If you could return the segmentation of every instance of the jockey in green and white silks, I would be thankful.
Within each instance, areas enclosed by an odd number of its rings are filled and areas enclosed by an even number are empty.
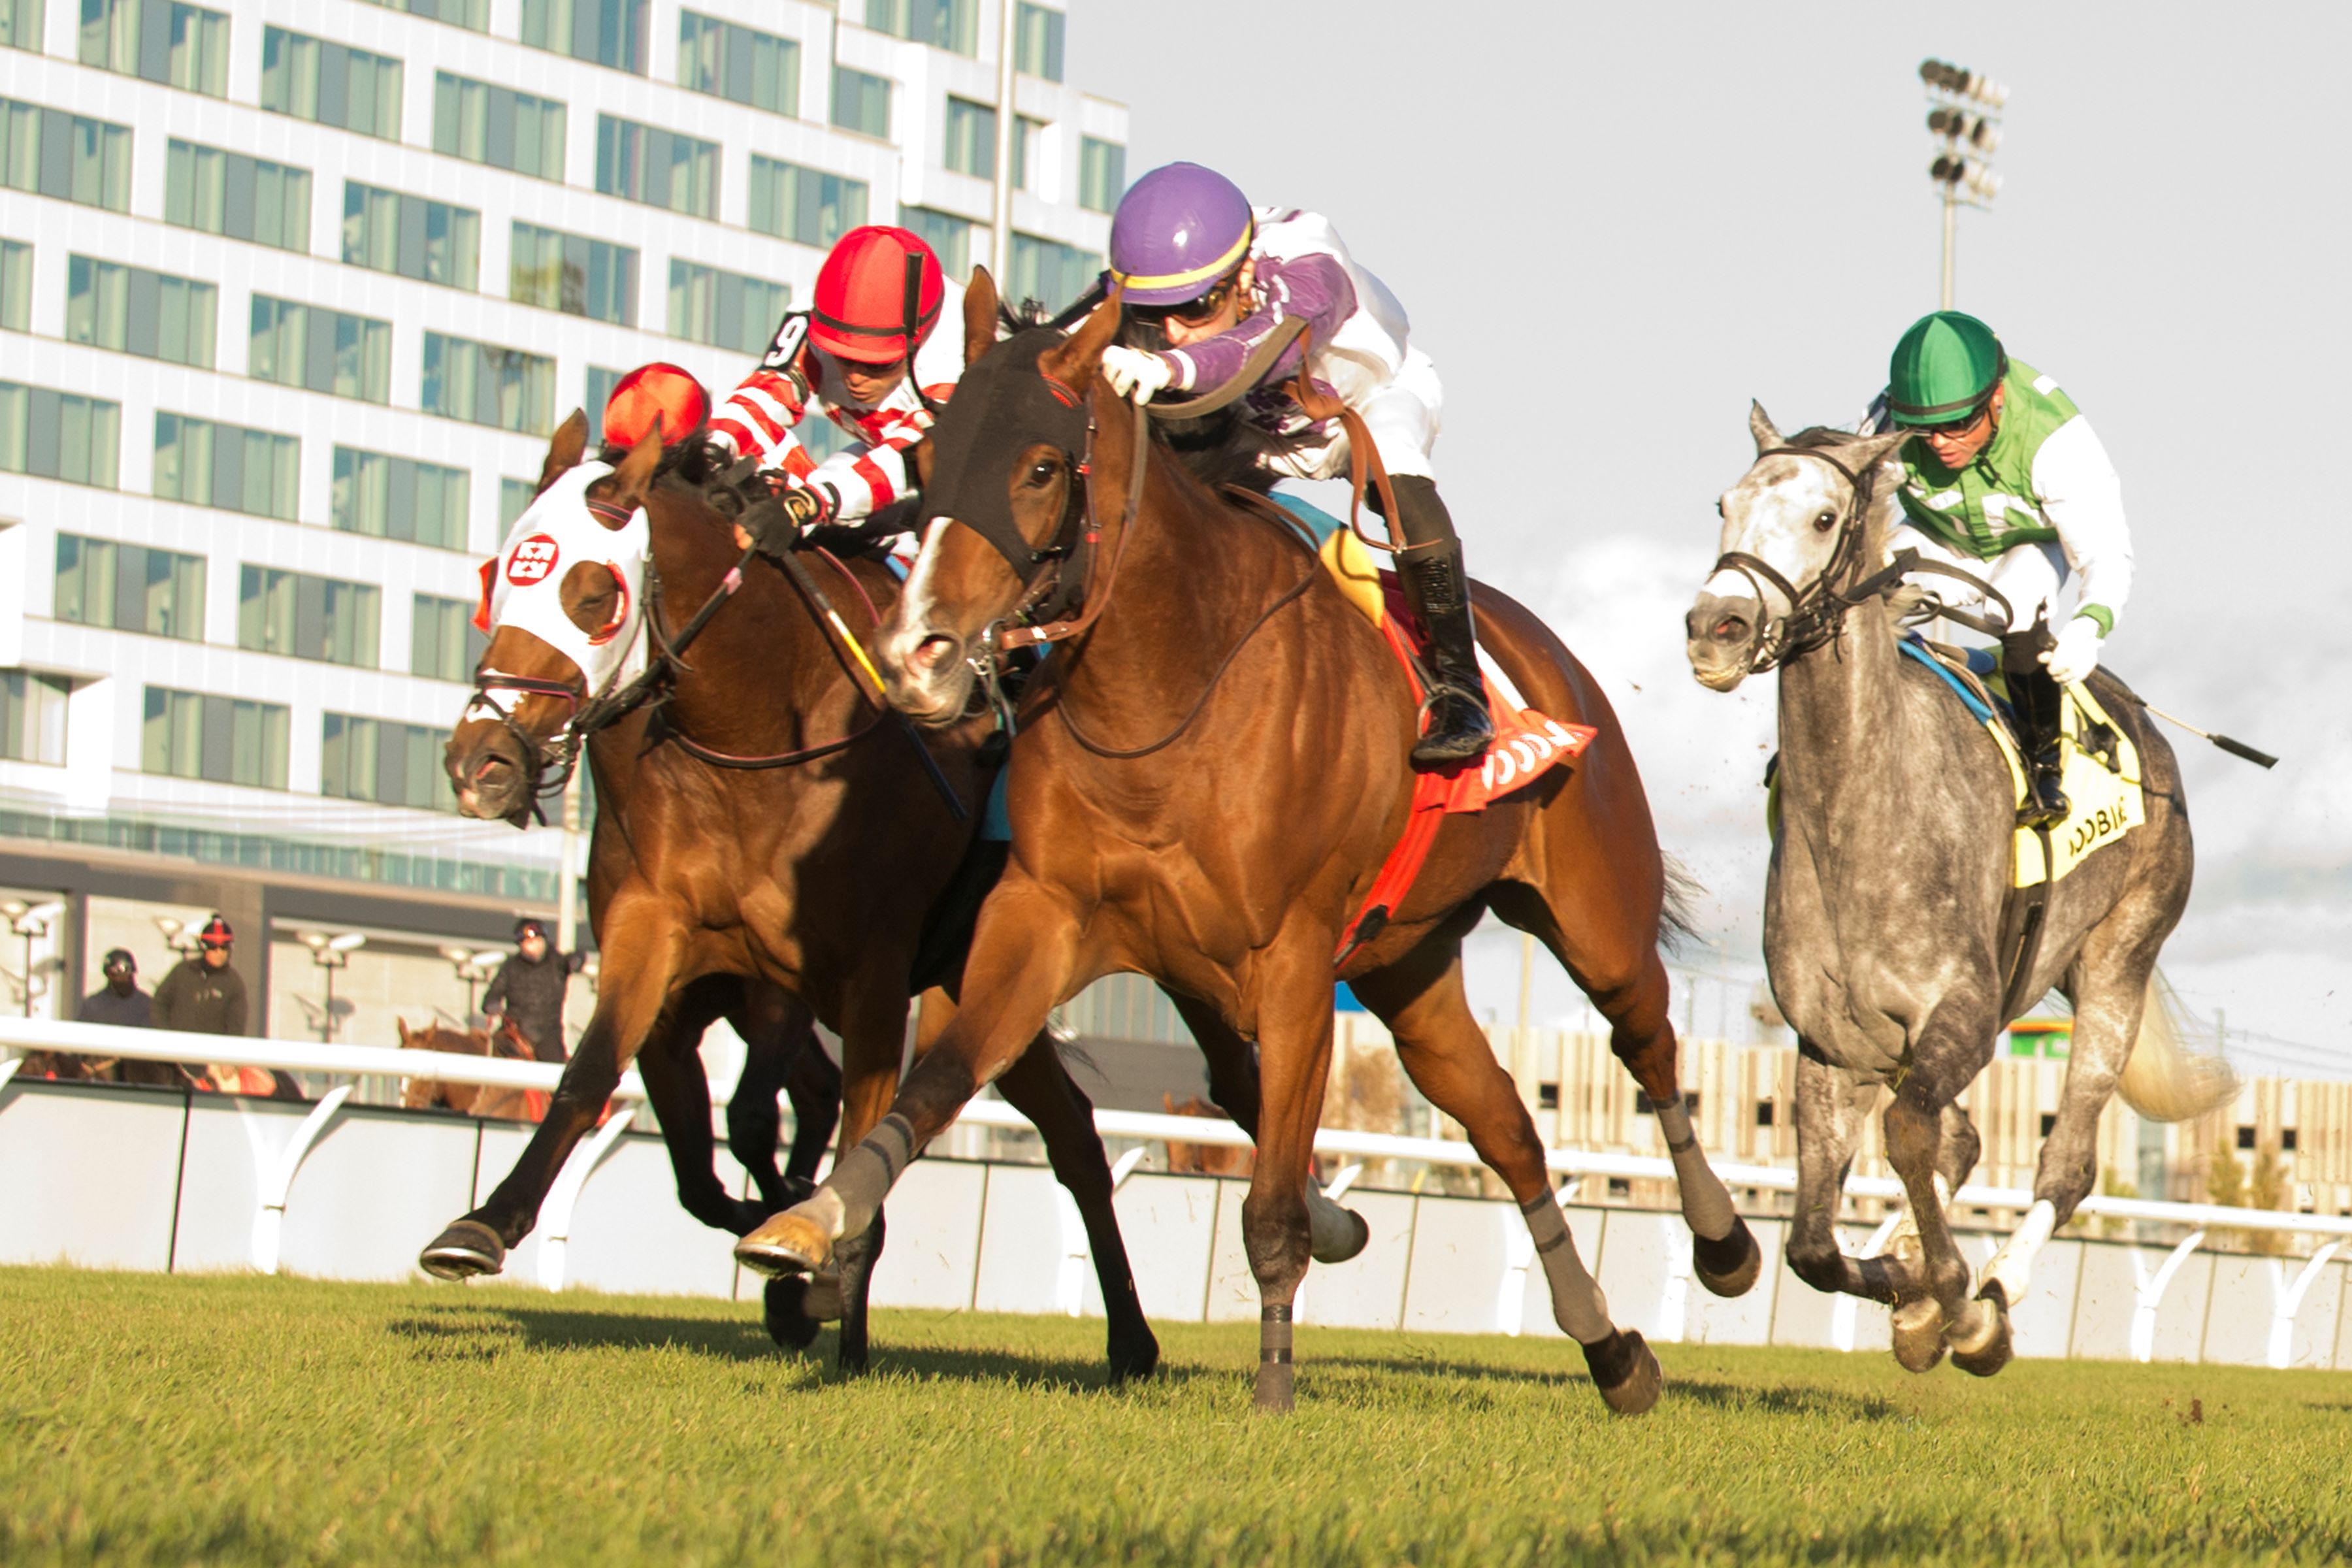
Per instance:
[[[1864,423],[1867,433],[1906,426],[1917,432],[1900,450],[1906,479],[1898,496],[1906,519],[1891,533],[1890,552],[1906,548],[1974,574],[1997,588],[2012,607],[2011,634],[2028,634],[2045,612],[2053,622],[2056,644],[2036,650],[2013,635],[2002,658],[2033,768],[2035,801],[2026,811],[2027,825],[2063,818],[2066,805],[2057,787],[2058,685],[2084,679],[2097,667],[2103,639],[2113,631],[2129,593],[2134,562],[2117,475],[2087,420],[2053,379],[2010,357],[1988,325],[1959,311],[1942,311],[1922,318],[1903,335],[1891,359],[1888,386]],[[1945,578],[1923,579],[1947,605],[1966,605],[1979,598]],[[2070,576],[2076,584],[2071,616],[2059,606]]]

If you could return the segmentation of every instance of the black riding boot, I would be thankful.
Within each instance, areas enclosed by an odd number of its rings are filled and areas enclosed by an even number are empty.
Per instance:
[[[1471,613],[1462,548],[1448,512],[1431,479],[1402,475],[1391,480],[1400,510],[1398,524],[1411,552],[1398,557],[1406,600],[1426,627],[1429,636],[1432,687],[1428,695],[1426,729],[1411,754],[1416,767],[1436,767],[1478,756],[1494,735],[1475,656]]]
[[[2062,789],[2062,690],[2041,662],[2032,645],[2005,647],[2003,662],[2009,694],[2027,765],[2029,801],[2017,812],[2020,827],[2054,826],[2065,819],[2071,805]]]

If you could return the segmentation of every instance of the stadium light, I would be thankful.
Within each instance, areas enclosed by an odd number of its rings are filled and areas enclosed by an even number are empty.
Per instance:
[[[325,1003],[321,1026],[322,1043],[332,1043],[336,1031],[334,974],[337,970],[348,966],[350,952],[365,944],[367,939],[363,933],[349,932],[331,936],[324,932],[313,931],[301,933],[299,940],[310,951],[314,963],[321,970],[325,987]]]
[[[0,904],[0,915],[5,915],[12,931],[24,939],[23,1013],[27,1019],[33,1016],[33,1004],[37,992],[45,988],[39,984],[33,951],[37,941],[47,935],[50,922],[65,911],[64,902],[53,900],[33,906],[16,899]]]
[[[1964,68],[1932,58],[1922,62],[1917,71],[1928,95],[1927,129],[1941,143],[1928,171],[1940,194],[1943,226],[1940,304],[1946,310],[1954,307],[1956,213],[1962,204],[1988,210],[2000,191],[2001,180],[1989,162],[2002,140],[1999,119],[2010,93],[2006,86]]]

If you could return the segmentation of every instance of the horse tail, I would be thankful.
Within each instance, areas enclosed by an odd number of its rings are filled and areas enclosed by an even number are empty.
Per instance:
[[[2190,1050],[2181,1036],[2175,994],[2159,972],[2150,972],[2139,1031],[2118,1082],[2118,1091],[2128,1106],[2143,1118],[2160,1122],[2184,1121],[2209,1112],[2234,1099],[2240,1087],[2237,1074],[2221,1056]]]
[[[1658,937],[1660,948],[1670,953],[1679,952],[1687,943],[1699,940],[1692,906],[1705,891],[1701,882],[1675,858],[1669,854],[1661,854],[1664,891]]]

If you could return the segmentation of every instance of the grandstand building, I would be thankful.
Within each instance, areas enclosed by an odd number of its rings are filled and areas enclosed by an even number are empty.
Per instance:
[[[926,235],[955,277],[991,254],[1002,5],[1016,6],[1010,293],[1063,304],[1095,274],[1124,175],[1127,111],[1064,80],[1065,0],[764,0],[752,7],[671,0],[0,0],[0,896],[33,910],[24,932],[0,931],[1,1006],[68,1016],[110,946],[131,946],[150,985],[170,961],[163,920],[223,909],[237,925],[257,1032],[390,1042],[390,1010],[464,1012],[467,984],[438,950],[504,938],[515,911],[553,906],[561,836],[457,819],[438,762],[476,655],[477,566],[528,499],[551,428],[638,363],[670,359],[723,389],[747,367],[840,232],[864,222],[900,222]],[[302,931],[368,934],[336,990],[357,1014],[333,1024]]]

